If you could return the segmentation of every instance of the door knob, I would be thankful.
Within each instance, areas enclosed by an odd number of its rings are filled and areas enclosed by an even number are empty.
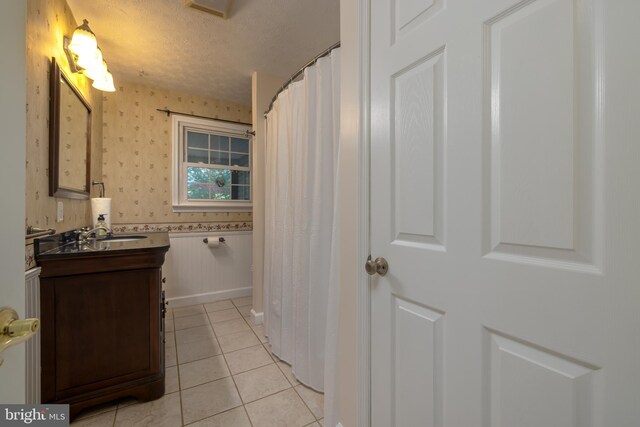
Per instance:
[[[371,275],[379,274],[381,276],[385,276],[388,271],[388,264],[385,258],[382,257],[378,257],[373,261],[370,254],[365,264],[365,269],[368,274]]]
[[[8,308],[2,308],[0,311],[0,354],[8,347],[24,342],[34,336],[39,329],[39,320],[34,318],[22,320],[18,320],[18,315],[15,310]],[[2,365],[3,361],[2,357],[0,357],[0,365]]]

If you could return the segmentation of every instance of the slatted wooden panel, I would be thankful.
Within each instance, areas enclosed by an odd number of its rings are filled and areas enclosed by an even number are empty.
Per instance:
[[[164,288],[171,307],[186,305],[242,296],[251,295],[252,277],[251,267],[252,263],[252,232],[235,232],[223,234],[203,234],[199,233],[179,234],[171,234],[171,248],[166,257],[163,271],[166,281]],[[226,242],[217,248],[210,248],[202,242],[204,237],[214,236],[225,237]]]

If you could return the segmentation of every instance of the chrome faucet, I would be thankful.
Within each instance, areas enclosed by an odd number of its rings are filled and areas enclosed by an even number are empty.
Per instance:
[[[75,232],[77,236],[77,240],[79,243],[83,243],[87,241],[91,234],[100,229],[105,230],[108,236],[112,236],[112,230],[106,226],[100,225],[90,230],[88,227],[81,228],[80,230]]]

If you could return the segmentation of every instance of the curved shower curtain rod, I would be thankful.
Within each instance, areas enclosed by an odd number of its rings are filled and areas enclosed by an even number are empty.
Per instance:
[[[316,56],[296,72],[281,86],[273,97],[269,105],[268,109],[264,113],[265,118],[271,110],[275,101],[280,93],[286,89],[298,76],[303,73],[305,69],[314,64],[321,58],[327,55],[334,49],[340,47],[340,40]]]

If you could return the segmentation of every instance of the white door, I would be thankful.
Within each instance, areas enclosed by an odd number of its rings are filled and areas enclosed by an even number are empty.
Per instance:
[[[371,237],[373,257],[383,256],[389,263],[388,275],[371,277],[372,424],[376,426],[521,427],[638,427],[640,423],[640,83],[640,2],[633,0],[372,0],[371,21]]]
[[[25,183],[26,83],[25,63],[26,59],[26,1],[2,1],[0,5],[0,48],[3,58],[0,64],[0,137],[2,153],[0,157],[0,183],[3,201],[0,216],[0,307],[10,307],[16,310],[20,317],[24,319],[25,298],[24,253]],[[10,348],[0,355],[5,361],[0,367],[0,403],[25,403],[25,345],[21,344]]]

